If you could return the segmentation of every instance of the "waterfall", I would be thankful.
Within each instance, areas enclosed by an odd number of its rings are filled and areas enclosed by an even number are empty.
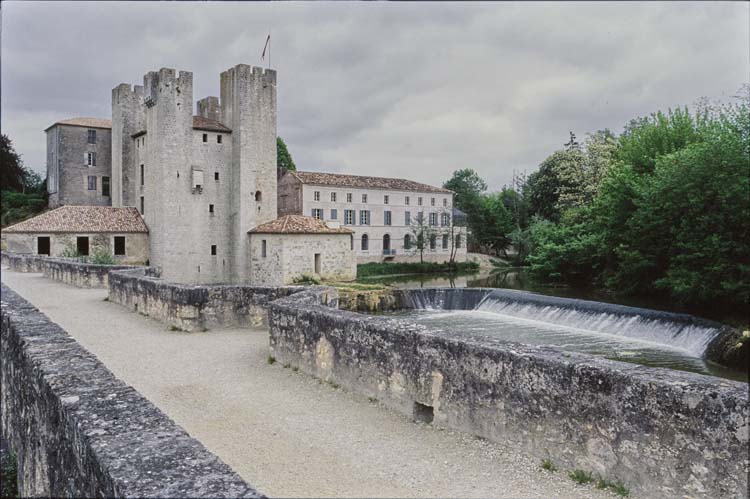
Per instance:
[[[495,290],[485,296],[474,310],[562,326],[589,332],[622,336],[661,344],[680,349],[696,357],[703,357],[709,344],[722,332],[722,325],[683,314],[676,314],[646,309],[589,301],[540,295],[519,291]]]

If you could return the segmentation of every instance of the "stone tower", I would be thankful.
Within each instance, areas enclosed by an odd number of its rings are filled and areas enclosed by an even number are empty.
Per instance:
[[[250,253],[248,231],[261,224],[277,218],[276,136],[277,132],[276,71],[240,64],[222,73],[220,78],[221,106],[221,122],[232,130],[232,189],[230,195],[231,210],[233,217],[230,221],[230,236],[236,245],[231,268],[234,282],[246,282],[249,278],[249,263]]]
[[[118,193],[113,195],[113,206],[135,206],[139,208],[149,228],[150,264],[161,268],[163,279],[186,283],[241,283],[249,280],[249,229],[276,218],[276,72],[239,64],[220,75],[221,98],[207,97],[198,102],[198,116],[193,116],[192,73],[165,68],[145,75],[143,87],[122,84],[113,90],[112,112],[113,124],[113,185]]]

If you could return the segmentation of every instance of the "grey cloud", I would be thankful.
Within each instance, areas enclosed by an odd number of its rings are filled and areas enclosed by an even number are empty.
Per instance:
[[[574,131],[579,135],[607,127],[618,133],[629,119],[660,109],[692,103],[701,96],[726,100],[749,77],[748,3],[481,3],[477,4],[351,3],[231,3],[227,2],[153,3],[27,3],[3,2],[2,36],[2,127],[32,168],[43,170],[45,158],[44,130],[52,121],[76,115],[108,116],[112,88],[121,82],[140,83],[144,72],[166,66],[194,72],[194,98],[218,94],[218,73],[239,62],[257,65],[268,28],[272,34],[272,62],[279,75],[279,133],[285,138],[299,168],[409,177],[439,185],[456,168],[473,167],[496,189],[509,182],[513,169],[530,172]]]

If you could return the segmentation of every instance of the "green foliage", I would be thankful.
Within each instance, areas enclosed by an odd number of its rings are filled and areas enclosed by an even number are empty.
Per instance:
[[[293,160],[291,155],[288,150],[287,146],[284,141],[281,137],[277,137],[277,168],[283,168],[287,170],[296,170],[296,166]]]
[[[114,265],[116,262],[114,258],[110,252],[107,248],[100,246],[96,246],[93,251],[90,259],[91,263],[103,265]]]
[[[594,479],[591,472],[586,472],[580,469],[576,469],[569,473],[569,478],[579,484],[584,484],[591,483]]]
[[[447,263],[428,262],[402,263],[374,263],[361,264],[357,266],[357,277],[361,278],[377,276],[403,274],[423,274],[453,272],[472,272],[479,270],[479,264],[476,262],[454,262],[453,264]]]
[[[26,193],[7,191],[3,190],[1,194],[0,205],[0,224],[4,227],[22,221],[38,214],[45,210],[47,203],[46,198],[35,193]]]
[[[270,355],[267,358],[267,364],[272,365],[276,362],[276,358],[274,356]]]
[[[78,251],[76,246],[72,245],[67,245],[63,250],[60,256],[64,258],[81,258],[82,256]]]
[[[0,224],[4,227],[29,218],[43,211],[47,205],[47,195],[46,180],[42,180],[40,175],[24,166],[20,156],[14,149],[11,141],[7,135],[0,135],[0,185],[2,189],[0,204]]]
[[[304,274],[294,280],[295,285],[296,284],[320,285],[321,280],[317,275]]]
[[[26,173],[20,155],[16,152],[10,139],[7,135],[3,134],[0,137],[0,183],[5,191],[20,192],[23,190]]]
[[[515,226],[512,216],[505,207],[504,196],[500,193],[495,193],[484,196],[480,198],[480,209],[474,214],[473,233],[476,240],[479,244],[492,250],[498,255],[507,248],[511,241],[510,234],[514,230]]]
[[[599,133],[588,138],[584,148],[556,152],[543,162],[539,171],[531,175],[524,189],[533,217],[526,239],[523,232],[512,233],[511,240],[529,248],[528,262],[534,275],[542,280],[604,288],[617,295],[657,296],[692,309],[747,307],[750,299],[750,96],[742,96],[741,102],[722,106],[703,106],[692,116],[687,109],[654,114],[631,122],[616,143],[609,134]]]
[[[18,497],[17,470],[17,457],[7,448],[1,454],[2,458],[0,462],[0,497],[5,498],[14,498]]]
[[[557,471],[556,467],[552,461],[548,459],[544,459],[541,466],[544,470],[552,472]]]

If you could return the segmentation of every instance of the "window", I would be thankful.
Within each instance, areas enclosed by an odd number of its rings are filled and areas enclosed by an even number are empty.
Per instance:
[[[450,224],[450,215],[446,213],[442,213],[444,214],[441,214],[441,226],[449,226]]]
[[[140,184],[142,187],[145,183],[145,173],[144,164],[141,164],[140,167]]]
[[[389,195],[384,195],[384,204],[389,204]]]
[[[405,225],[409,226],[410,224],[411,226],[411,220],[410,213],[411,212],[407,211],[405,213]]]
[[[433,198],[435,197],[431,198],[431,206],[435,206],[435,198]]]
[[[443,206],[446,207],[447,207],[447,200],[448,202],[447,198],[443,198]]]
[[[419,212],[417,215],[417,223],[422,226],[424,217],[424,212]]]
[[[37,254],[42,255],[51,255],[50,248],[51,244],[50,243],[50,236],[42,236],[37,238]]]
[[[222,143],[222,135],[218,134],[220,135],[217,135],[217,143],[220,144]]]
[[[361,251],[365,251],[369,249],[369,239],[367,234],[363,234],[361,238]]]
[[[456,248],[460,248],[462,243],[461,236],[462,235],[458,234],[456,236],[456,242],[455,244]]]
[[[145,207],[144,200],[144,196],[141,196],[140,199],[140,211],[142,216],[145,212],[144,207]]]
[[[219,181],[219,172],[215,172],[214,175],[214,177],[215,181]]]
[[[444,234],[442,238],[442,249],[448,249],[449,240],[449,236],[446,234]]]
[[[265,258],[266,256],[267,258],[267,242],[266,240],[262,240],[261,243],[261,256]]]
[[[336,192],[331,192],[330,197],[331,202],[336,202],[337,198]]]
[[[211,245],[211,255],[213,256],[217,255],[217,246],[215,245]]]
[[[114,254],[117,256],[123,256],[126,254],[125,247],[125,236],[114,236]]]
[[[209,212],[210,214],[214,214],[214,204],[209,204]]]
[[[367,194],[362,194],[361,200],[362,198],[362,203],[367,203]]]
[[[206,133],[202,134],[202,141],[205,143],[209,142],[208,141],[208,134],[204,134]]]
[[[96,183],[97,177],[95,176],[88,176],[87,178],[88,190],[97,190],[97,181]]]
[[[254,196],[256,202],[261,202],[262,200],[262,195],[261,191],[256,191]]]
[[[405,205],[409,205],[410,203],[410,198],[409,196],[405,196]]]
[[[354,225],[355,221],[355,210],[344,210],[344,224],[347,225]]]
[[[423,199],[422,197],[418,197],[418,204],[420,207],[423,203]]]
[[[337,209],[331,209],[330,212],[330,219],[333,220],[337,220]]]
[[[312,211],[312,217],[316,219],[321,220],[323,219],[323,210],[318,208],[313,208]]]
[[[96,166],[96,156],[95,152],[87,152],[84,154],[85,158],[85,165],[90,167],[92,166]]]
[[[110,177],[106,176],[102,176],[102,196],[108,197],[111,195],[110,192]]]
[[[434,226],[438,225],[437,224],[437,213],[429,213],[429,225]]]
[[[96,142],[96,130],[88,130],[88,143],[91,144],[95,144]]]
[[[391,225],[391,211],[384,211],[384,225]]]
[[[319,200],[320,202],[320,191],[314,191],[314,201],[318,202]]]
[[[404,249],[411,249],[411,236],[408,234],[407,233],[404,237]]]
[[[435,236],[434,234],[430,236],[429,242],[430,246],[430,250],[435,250],[436,248],[436,234]]]
[[[359,224],[362,225],[369,225],[370,223],[370,211],[368,210],[360,210],[359,215],[360,215]]]
[[[76,248],[79,255],[85,256],[89,256],[89,240],[88,236],[80,236],[76,238]]]

